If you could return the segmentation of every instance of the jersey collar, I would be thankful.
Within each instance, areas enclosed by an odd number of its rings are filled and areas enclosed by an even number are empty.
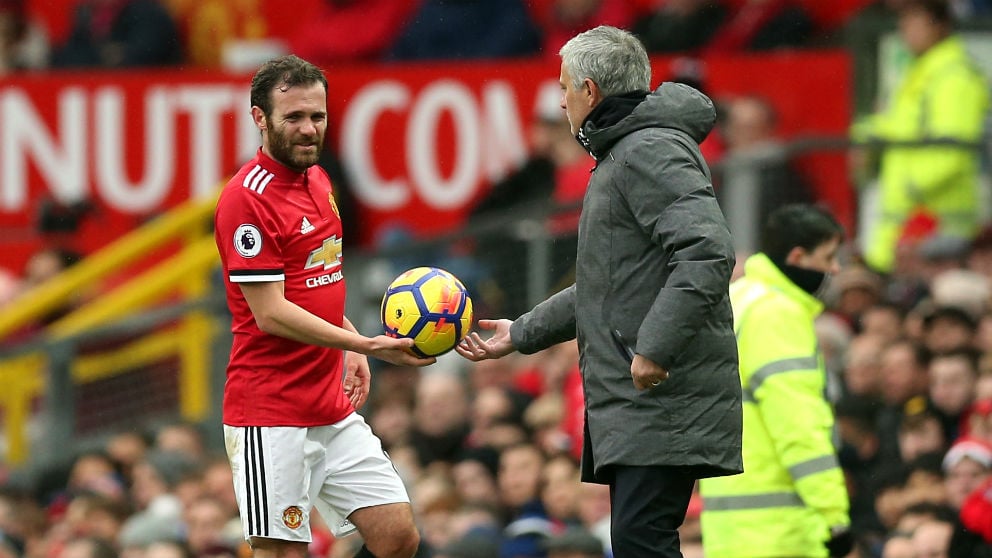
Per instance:
[[[290,168],[265,154],[261,147],[259,147],[256,158],[259,165],[264,169],[274,174],[281,182],[293,184],[298,182],[303,183],[306,179],[309,170],[300,172]]]

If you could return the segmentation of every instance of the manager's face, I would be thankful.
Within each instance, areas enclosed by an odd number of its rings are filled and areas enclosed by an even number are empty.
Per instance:
[[[562,62],[560,74],[560,85],[562,93],[561,107],[565,110],[572,135],[576,135],[586,118],[595,106],[591,80],[585,79],[577,89],[566,65]]]

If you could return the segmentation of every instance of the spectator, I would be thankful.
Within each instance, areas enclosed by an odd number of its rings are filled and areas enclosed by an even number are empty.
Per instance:
[[[853,329],[857,330],[862,327],[862,316],[870,308],[882,302],[884,283],[878,275],[859,265],[848,265],[832,280],[830,297],[832,313],[839,314]]]
[[[872,490],[876,471],[881,466],[878,456],[879,441],[875,428],[875,407],[873,403],[863,399],[847,397],[838,401],[835,406],[836,422],[841,443],[838,452],[838,461],[845,473],[850,500],[850,511],[852,531],[859,540],[871,533],[882,531],[874,511],[874,497]]]
[[[853,338],[848,348],[843,374],[845,393],[851,397],[871,401],[879,401],[882,393],[881,362],[880,354],[885,344],[882,338],[874,335],[862,334]]]
[[[85,537],[69,541],[63,548],[56,558],[118,558],[118,553],[110,541],[94,537]]]
[[[967,496],[961,507],[960,517],[963,525],[968,530],[981,536],[986,545],[992,545],[992,478],[987,479]]]
[[[500,537],[482,529],[474,531],[470,531],[463,536],[455,539],[435,552],[435,558],[500,558]]]
[[[428,374],[423,375],[417,389],[413,426],[410,439],[422,466],[426,466],[435,461],[453,462],[464,447],[469,431],[469,403],[466,388],[458,375],[442,371],[435,371]]]
[[[621,28],[629,28],[635,17],[636,11],[629,0],[533,0],[531,4],[532,16],[538,25],[542,35],[542,53],[553,57],[569,39],[580,32],[602,25],[606,25]]]
[[[144,548],[142,558],[199,558],[193,554],[187,545],[177,540],[164,540],[151,543]]]
[[[155,436],[154,449],[163,452],[176,452],[198,461],[204,459],[206,450],[203,433],[196,424],[188,422],[174,422],[165,425],[159,429]]]
[[[490,447],[466,449],[453,465],[451,472],[455,490],[460,500],[465,504],[498,507],[500,499],[499,489],[496,481],[500,455],[496,450]]]
[[[649,52],[656,53],[692,53],[704,46],[717,31],[728,17],[728,11],[723,2],[716,0],[662,0],[654,2],[657,6],[651,11],[639,17],[632,26],[632,30],[642,41]]]
[[[936,221],[937,233],[942,236],[969,239],[976,235],[978,224],[978,155],[973,145],[982,137],[984,116],[988,106],[988,85],[972,64],[960,38],[953,33],[950,9],[945,0],[905,0],[899,14],[900,35],[915,59],[889,103],[888,110],[856,123],[851,132],[855,141],[881,148],[878,215],[866,224],[865,259],[870,266],[881,272],[890,272],[893,268],[896,245],[908,220],[916,213],[923,213]],[[940,140],[946,145],[900,145],[891,142],[931,142]]]
[[[174,491],[179,482],[194,468],[194,462],[182,454],[163,452],[151,452],[135,465],[131,497],[137,513],[129,518],[122,527],[120,538],[124,546],[135,546],[142,547],[156,540],[167,537],[175,538],[179,536],[181,525],[182,503]]]
[[[943,460],[943,466],[945,473],[944,485],[946,492],[947,503],[955,509],[959,510],[967,497],[986,481],[992,474],[992,445],[980,440],[967,438],[956,441],[947,452]]]
[[[718,186],[721,199],[726,200],[733,195],[728,189],[751,183],[755,199],[748,200],[757,206],[756,222],[765,224],[771,211],[786,204],[812,202],[813,197],[807,181],[789,160],[782,141],[777,132],[777,116],[773,107],[766,99],[756,96],[743,96],[724,102],[726,114],[722,128],[725,150],[720,167]]]
[[[992,393],[985,394],[978,390],[976,390],[975,402],[969,410],[967,418],[966,427],[962,435],[968,437],[979,439],[992,444]],[[983,374],[980,379],[991,379],[988,374]]]
[[[958,438],[961,430],[965,428],[966,414],[974,401],[974,390],[978,375],[978,354],[970,348],[960,348],[934,355],[929,365],[929,397],[935,411],[940,419],[942,429],[946,440],[952,441]]]
[[[384,448],[387,452],[394,448],[409,443],[413,422],[413,412],[409,396],[392,393],[376,397],[375,401],[368,419],[371,427],[381,439]]]
[[[116,541],[124,524],[132,512],[131,508],[125,501],[94,493],[82,493],[72,498],[66,511],[66,520],[74,534],[81,536],[90,536],[109,541]]]
[[[74,11],[74,19],[68,40],[53,52],[52,64],[56,67],[93,67],[116,68],[164,66],[179,64],[182,60],[182,47],[176,23],[166,8],[157,0],[80,0]]]
[[[949,0],[953,14],[956,20],[961,21],[968,21],[977,18],[992,16],[992,3],[987,0]]]
[[[992,279],[992,225],[986,225],[973,240],[971,245],[971,249],[967,257],[966,264],[967,269],[983,275],[987,278]]]
[[[47,67],[49,55],[49,42],[46,30],[42,25],[32,19],[28,13],[26,0],[2,0],[0,4],[0,76],[15,72],[27,70],[37,70]]]
[[[891,537],[885,541],[880,558],[918,558],[911,537],[904,535],[897,535]]]
[[[149,449],[149,442],[143,434],[134,430],[126,430],[111,435],[105,445],[107,454],[113,462],[125,481],[129,483],[131,481],[133,468],[135,464],[142,460]]]
[[[953,532],[954,527],[950,522],[942,521],[929,521],[920,525],[913,533],[911,539],[916,556],[921,557],[946,558]]]
[[[301,23],[290,39],[290,50],[303,59],[310,60],[318,66],[327,66],[360,61],[374,61],[383,58],[398,36],[404,24],[418,7],[418,3],[404,0],[321,0],[316,15]]]
[[[220,501],[212,497],[202,496],[188,505],[183,513],[183,524],[186,544],[194,556],[201,557],[211,554],[218,548],[227,547],[234,551],[241,539],[240,523],[232,533],[230,520],[238,515],[235,509],[234,513]]]
[[[553,535],[544,541],[542,546],[547,552],[548,558],[603,558],[604,550],[601,542],[592,534],[583,528],[577,527],[572,527],[559,534]]]
[[[864,310],[861,316],[859,326],[861,332],[866,335],[876,337],[886,344],[895,340],[902,335],[903,323],[905,313],[898,305],[883,300],[876,303]]]
[[[928,313],[923,319],[924,346],[929,352],[937,354],[973,348],[978,325],[974,317],[967,311],[961,308],[953,306],[940,306]]]
[[[537,447],[529,443],[525,443],[510,447],[503,451],[500,457],[498,481],[502,504],[507,508],[512,518],[533,517],[547,518],[547,513],[541,500],[542,471],[545,464],[545,458]]]
[[[548,460],[543,467],[540,495],[544,507],[549,517],[556,525],[560,529],[579,525],[578,512],[578,500],[581,484],[579,471],[577,463],[568,455],[559,455]],[[599,548],[602,553],[601,542]]]
[[[958,268],[944,271],[934,276],[931,282],[931,293],[934,303],[939,306],[951,306],[960,308],[969,314],[973,321],[984,314],[989,308],[989,302],[992,297],[992,278],[973,271]]]
[[[900,455],[900,460],[904,463],[909,463],[921,456],[932,453],[942,453],[947,447],[948,439],[945,435],[942,423],[939,416],[932,410],[928,408],[922,408],[904,415],[900,424],[898,439]]]
[[[915,532],[918,527],[929,522],[935,521],[944,522],[953,522],[957,515],[956,511],[945,504],[942,504],[926,501],[920,503],[914,504],[906,508],[900,517],[894,532],[906,535],[910,535]]]
[[[579,492],[579,517],[583,526],[597,537],[602,543],[607,552],[612,556],[610,491],[608,486],[589,483],[582,483]]]
[[[108,455],[101,451],[89,451],[82,454],[75,459],[70,470],[67,484],[68,492],[72,494],[86,492],[91,492],[115,499],[121,499],[123,495],[123,484],[113,463]]]
[[[539,48],[539,34],[522,0],[503,0],[496,2],[485,0],[423,0],[420,5],[391,48],[387,58],[394,60],[430,60],[522,57],[537,53]]]
[[[917,413],[926,406],[926,397],[929,387],[927,371],[929,356],[924,348],[907,339],[900,339],[884,348],[881,354],[881,371],[883,407],[879,410],[877,427],[880,438],[880,453],[883,460],[897,460],[899,455],[897,437],[899,425],[904,415]]]
[[[794,0],[746,0],[705,46],[704,52],[708,54],[747,51],[764,51],[783,48],[791,48],[803,46],[809,42],[815,29],[812,17],[802,4]]]

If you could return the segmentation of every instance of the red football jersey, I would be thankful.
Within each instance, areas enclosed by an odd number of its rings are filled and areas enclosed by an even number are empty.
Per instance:
[[[313,166],[303,173],[295,172],[259,151],[226,185],[218,201],[215,216],[215,239],[223,264],[228,305],[232,314],[233,345],[228,366],[223,405],[223,423],[234,426],[310,426],[334,424],[354,411],[342,388],[343,351],[301,343],[260,331],[238,283],[283,281],[287,300],[337,326],[343,325],[346,286],[342,271],[342,227],[329,178],[319,166]]]

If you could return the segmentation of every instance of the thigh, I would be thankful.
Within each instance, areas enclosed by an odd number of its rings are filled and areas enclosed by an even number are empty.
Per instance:
[[[611,487],[612,521],[613,528],[612,541],[614,554],[617,558],[648,557],[680,558],[678,530],[684,519],[696,478],[691,469],[675,467],[651,467],[617,466],[612,469],[613,477]]]
[[[385,512],[399,522],[404,516],[400,510],[408,509],[410,500],[402,480],[376,437],[360,415],[355,413],[335,425],[320,428],[324,437],[325,465],[324,478],[314,503],[334,534],[339,537],[354,530],[356,526],[365,534],[354,519],[356,510],[377,507],[387,508]],[[386,506],[392,504],[404,504],[404,506]],[[364,514],[358,514],[359,522]],[[412,513],[408,522],[412,525]]]
[[[312,484],[313,462],[305,458],[306,429],[283,427],[235,427],[224,425],[225,443],[231,467],[242,526],[247,541],[256,537],[308,543],[312,540],[309,519],[311,505],[309,488]]]

